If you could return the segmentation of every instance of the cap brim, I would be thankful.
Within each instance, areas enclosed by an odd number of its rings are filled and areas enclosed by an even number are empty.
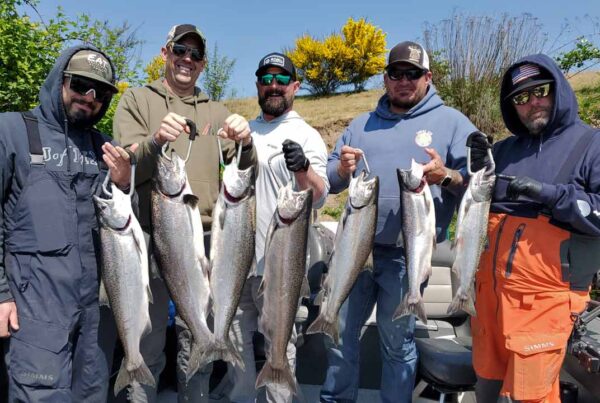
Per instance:
[[[535,80],[529,81],[518,86],[514,89],[507,95],[503,99],[506,100],[519,93],[526,89],[534,87],[545,84],[554,82],[554,80],[552,79],[538,79],[540,80]]]
[[[391,66],[395,64],[402,63],[407,63],[412,65],[422,70],[428,70],[423,66],[413,61],[407,60],[397,60],[388,64],[385,68],[386,69]]]
[[[93,74],[89,72],[83,71],[64,71],[65,74],[67,74],[85,77],[101,83],[109,87],[113,90],[114,94],[118,92],[118,88],[107,80],[99,78],[98,75]]]

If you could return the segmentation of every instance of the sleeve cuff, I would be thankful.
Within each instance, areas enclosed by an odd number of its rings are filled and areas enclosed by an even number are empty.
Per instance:
[[[556,185],[543,183],[539,198],[539,201],[552,208],[556,202],[557,198],[557,189]]]

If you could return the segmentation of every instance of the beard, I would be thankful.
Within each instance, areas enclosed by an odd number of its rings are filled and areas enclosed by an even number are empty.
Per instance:
[[[66,108],[66,112],[69,123],[75,127],[80,128],[84,128],[91,127],[97,120],[97,113],[93,112],[89,112],[81,109],[76,109],[71,106],[76,103],[88,105],[91,109],[94,105],[81,101],[73,100],[70,105]]]
[[[292,107],[293,101],[291,97],[287,98],[285,92],[276,89],[270,90],[265,91],[264,95],[259,95],[259,104],[264,114],[270,115],[274,117],[279,117]]]
[[[395,98],[391,98],[390,96],[389,100],[390,104],[395,107],[400,109],[409,110],[419,103],[417,102],[419,101],[407,100],[409,101],[405,101]]]
[[[524,125],[532,135],[539,135],[547,126],[549,122],[550,118],[550,108],[543,108],[531,111],[523,120]],[[541,116],[534,118],[531,116],[541,111],[545,112]]]

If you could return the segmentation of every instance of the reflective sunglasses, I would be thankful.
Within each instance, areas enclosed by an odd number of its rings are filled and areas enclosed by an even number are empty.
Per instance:
[[[109,100],[113,95],[114,91],[110,87],[101,84],[96,81],[79,76],[69,75],[70,79],[69,88],[74,92],[82,96],[86,96],[91,93],[96,101],[103,102]]]
[[[391,80],[396,81],[401,80],[403,77],[410,81],[416,80],[420,78],[425,74],[425,70],[419,69],[400,70],[398,69],[391,69],[386,72],[388,76]]]
[[[547,83],[522,92],[512,97],[512,102],[516,105],[523,105],[529,102],[531,95],[535,96],[537,98],[543,98],[547,97],[550,93],[551,87],[550,83]]]
[[[174,43],[171,48],[174,55],[178,57],[182,57],[186,55],[189,51],[191,54],[191,59],[196,62],[203,61],[203,55],[199,49],[195,48],[189,47],[183,44]]]
[[[272,84],[274,78],[276,82],[276,83],[283,86],[287,86],[291,81],[291,75],[281,74],[265,74],[259,77],[259,83],[262,85],[267,86]]]

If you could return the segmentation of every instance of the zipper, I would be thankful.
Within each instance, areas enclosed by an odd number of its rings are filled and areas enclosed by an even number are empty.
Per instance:
[[[500,222],[496,240],[495,247],[493,255],[493,266],[492,270],[493,278],[493,283],[494,295],[498,296],[497,291],[496,293],[497,283],[496,271],[497,263],[497,257],[502,231],[508,216],[504,216]],[[499,309],[499,301],[497,297],[496,316],[498,315]]]
[[[517,228],[514,235],[513,240],[510,251],[506,267],[505,276],[507,279],[511,275],[512,271],[512,267],[514,258],[518,245],[518,243],[524,231],[526,224],[522,223]]]

